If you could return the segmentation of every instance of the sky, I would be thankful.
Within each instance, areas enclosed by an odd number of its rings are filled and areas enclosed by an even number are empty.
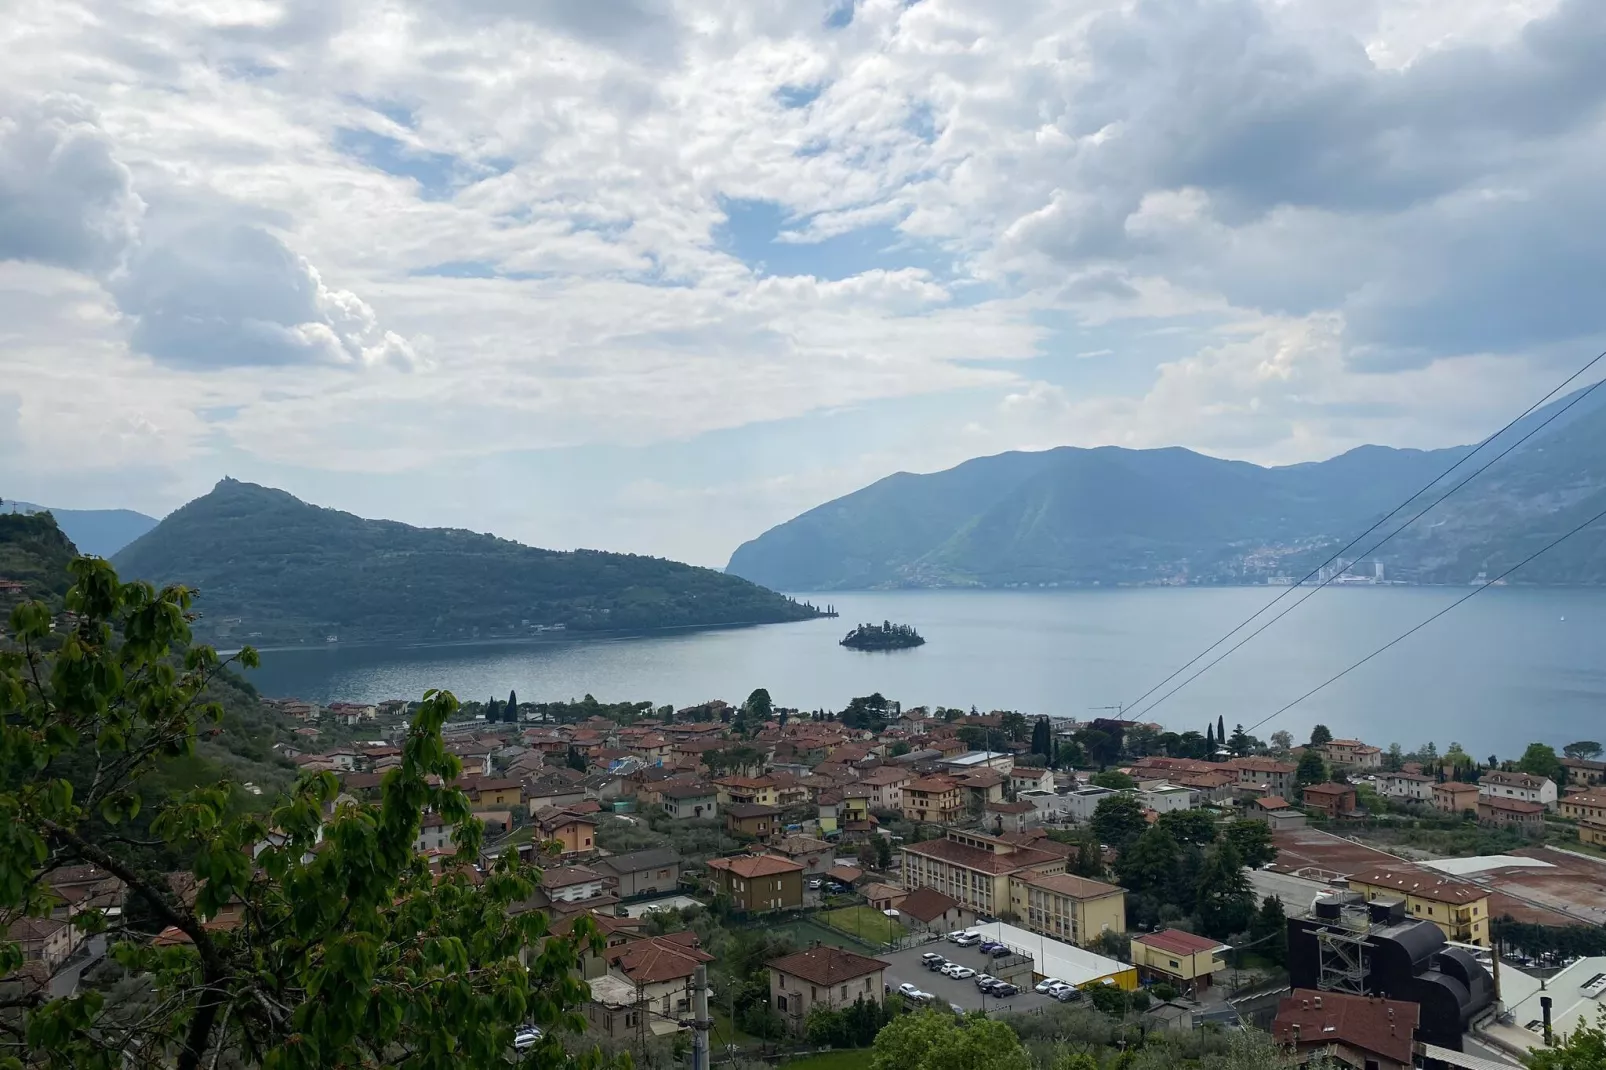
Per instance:
[[[977,455],[1067,445],[1177,446],[1274,465],[1322,458],[1366,442],[1426,448],[1478,440],[1605,346],[1606,5],[1597,0],[282,0],[10,0],[0,28],[0,496],[66,507],[129,507],[160,516],[230,475],[363,515],[485,531],[547,547],[591,546],[722,566],[735,546],[793,515],[897,471],[936,471]]]

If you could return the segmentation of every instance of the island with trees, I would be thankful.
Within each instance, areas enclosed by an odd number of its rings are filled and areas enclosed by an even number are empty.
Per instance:
[[[912,626],[884,621],[880,625],[860,624],[847,634],[839,645],[852,649],[866,651],[881,651],[911,648],[923,645],[926,641]]]

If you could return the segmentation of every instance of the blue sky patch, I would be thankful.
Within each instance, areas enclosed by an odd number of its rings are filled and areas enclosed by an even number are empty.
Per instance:
[[[932,249],[913,241],[890,224],[878,224],[864,227],[814,243],[805,244],[776,240],[782,232],[801,228],[806,220],[791,216],[782,205],[772,201],[726,198],[720,201],[728,220],[715,232],[719,244],[761,275],[810,275],[823,280],[840,280],[874,269],[924,268],[938,275],[943,273]]]
[[[827,14],[824,20],[824,25],[831,29],[843,29],[852,24],[855,13],[855,5],[854,0],[839,0]]]
[[[806,107],[819,97],[824,89],[823,85],[785,85],[776,90],[775,97],[782,106],[789,109],[798,109]]]
[[[450,155],[414,149],[395,139],[366,130],[342,127],[337,129],[334,142],[337,149],[387,174],[412,179],[419,184],[424,200],[447,200],[452,196],[456,185],[457,158]]]

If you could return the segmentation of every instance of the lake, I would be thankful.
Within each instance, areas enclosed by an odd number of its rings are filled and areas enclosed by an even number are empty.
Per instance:
[[[266,652],[252,679],[265,695],[328,701],[417,697],[428,687],[446,687],[465,699],[505,698],[511,688],[526,702],[578,698],[589,692],[604,701],[645,700],[682,706],[719,697],[737,704],[754,688],[767,687],[778,705],[839,710],[851,697],[878,691],[904,703],[1000,709],[1090,719],[1101,708],[1132,701],[1279,593],[1279,588],[1143,588],[1065,591],[888,591],[798,595],[839,609],[841,619],[616,640],[410,648],[327,647]],[[1475,755],[1515,756],[1531,740],[1560,745],[1581,738],[1606,739],[1606,591],[1491,588],[1256,731],[1263,738],[1281,727],[1304,739],[1315,722],[1380,746],[1460,743]],[[1457,598],[1468,588],[1382,587],[1325,588],[1243,648],[1153,709],[1137,706],[1137,715],[1180,731],[1216,722],[1253,724]],[[837,644],[855,621],[913,623],[928,643],[905,651],[862,654]],[[1278,611],[1308,591],[1289,594]]]

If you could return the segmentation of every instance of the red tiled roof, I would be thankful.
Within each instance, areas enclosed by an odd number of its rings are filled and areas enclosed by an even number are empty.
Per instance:
[[[648,937],[629,941],[611,959],[629,979],[638,984],[669,981],[693,975],[697,964],[713,961],[714,957],[694,946],[666,937]]]
[[[1420,1020],[1420,1007],[1417,1003],[1296,988],[1280,1001],[1272,1032],[1278,1043],[1299,1046],[1338,1043],[1384,1057],[1397,1064],[1408,1066],[1413,1062],[1413,1037]]]
[[[913,917],[922,922],[930,922],[958,906],[957,900],[929,886],[911,891],[899,906],[900,911]]]
[[[827,945],[823,945],[770,961],[767,965],[770,969],[822,986],[843,983],[884,970],[889,966],[887,962]]]
[[[1329,782],[1328,783],[1308,785],[1303,790],[1305,795],[1315,794],[1319,795],[1338,796],[1355,790],[1353,785]]]
[[[1349,874],[1349,882],[1389,888],[1420,898],[1456,905],[1465,905],[1486,897],[1488,893],[1481,887],[1410,866],[1403,865],[1395,867],[1379,867]]]
[[[749,856],[729,858],[716,858],[709,861],[708,866],[712,869],[727,870],[737,876],[749,879],[788,873],[801,873],[804,867],[798,863],[782,857],[771,855]]]
[[[1131,939],[1172,954],[1185,955],[1192,955],[1215,950],[1224,946],[1220,941],[1213,940],[1177,929],[1167,929],[1159,932],[1140,934]]]
[[[1531,814],[1543,812],[1545,808],[1542,804],[1519,799],[1492,796],[1480,799],[1479,805],[1494,810],[1500,810],[1523,814]]]
[[[1034,848],[1019,848],[1011,853],[996,854],[949,839],[940,839],[905,845],[904,851],[977,870],[994,874],[1009,872],[1057,860],[1059,856]]]
[[[1269,796],[1255,801],[1256,805],[1263,810],[1281,810],[1290,808],[1290,804],[1285,799],[1280,796]]]
[[[1080,900],[1095,899],[1122,892],[1121,888],[1098,881],[1070,874],[1054,874],[1033,877],[1025,881],[1028,885]]]

